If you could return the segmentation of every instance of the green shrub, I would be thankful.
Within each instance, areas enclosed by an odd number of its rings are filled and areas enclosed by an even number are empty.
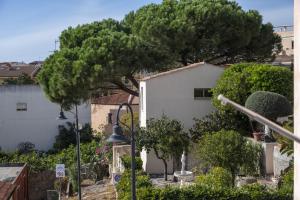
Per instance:
[[[255,92],[249,96],[245,103],[245,107],[265,117],[274,121],[279,117],[282,117],[290,115],[293,113],[293,109],[290,103],[287,98],[279,94],[271,92],[263,91],[258,91],[256,92]]]
[[[256,184],[248,185],[241,188],[231,188],[227,187],[219,188],[214,187],[214,188],[201,185],[197,185],[185,187],[181,189],[178,187],[172,187],[168,186],[164,188],[154,188],[153,186],[137,187],[137,199],[142,200],[226,200],[288,200],[293,200],[292,193],[282,192],[278,191],[269,189],[264,186]],[[117,187],[119,200],[130,200],[131,198],[130,190],[129,185],[130,184],[126,185],[127,190],[122,190],[120,185],[118,183]],[[129,182],[129,179],[126,180]]]
[[[281,181],[279,183],[279,190],[284,193],[293,193],[294,183],[294,171],[293,167],[291,167],[285,172],[284,172],[281,178]]]
[[[232,177],[231,173],[227,170],[220,167],[213,167],[208,174],[202,175],[197,176],[195,179],[196,184],[201,185],[202,185],[213,188],[220,188],[233,187],[232,182]]]
[[[118,194],[119,199],[130,199],[131,195],[131,171],[127,170],[125,170],[121,177],[121,178],[116,187]],[[153,186],[151,182],[150,177],[146,175],[141,171],[136,171],[136,189],[143,188],[151,189]]]
[[[63,125],[61,125],[58,127],[59,131],[59,134],[55,137],[55,141],[53,145],[53,149],[56,153],[57,152],[69,147],[71,144],[76,145],[76,131],[75,126],[73,123],[69,122],[67,122],[67,127]],[[93,131],[90,125],[86,123],[80,131],[80,143],[86,143],[90,142],[94,139],[93,135]]]
[[[227,120],[230,125],[231,126],[235,127],[234,130],[242,131],[247,129],[250,133],[250,128],[247,116],[235,111],[231,106],[223,106],[217,98],[219,94],[223,94],[226,97],[234,101],[239,104],[244,105],[248,97],[253,93],[257,91],[268,91],[277,93],[282,95],[286,97],[291,101],[293,100],[293,72],[286,68],[278,66],[274,66],[262,64],[248,63],[242,63],[233,65],[226,69],[220,78],[217,82],[216,87],[212,89],[213,95],[213,104],[221,113]]]
[[[131,168],[131,156],[125,155],[121,157],[121,159],[125,168],[125,169],[130,170]],[[143,163],[140,157],[135,157],[136,165],[136,170],[142,170],[142,165]]]
[[[34,151],[35,147],[35,145],[33,143],[29,142],[22,142],[18,144],[17,148],[17,152],[21,154],[29,153],[30,152]]]
[[[244,137],[237,132],[233,131],[227,131],[223,130],[221,131],[204,135],[200,141],[198,145],[198,151],[199,159],[201,159],[203,165],[216,167],[221,167],[228,170],[232,176],[232,184],[233,186],[235,177],[239,172],[242,167],[248,170],[257,170],[256,167],[260,161],[259,154],[259,148],[253,148],[254,145],[250,145]],[[255,173],[254,171],[250,173]]]
[[[223,130],[236,130],[238,125],[239,127],[240,125],[235,123],[234,116],[230,113],[229,112],[226,116],[219,111],[216,111],[211,113],[203,118],[199,119],[195,119],[194,118],[195,122],[192,129],[190,129],[191,139],[195,142],[199,141],[200,138],[204,135],[208,133],[215,132]]]

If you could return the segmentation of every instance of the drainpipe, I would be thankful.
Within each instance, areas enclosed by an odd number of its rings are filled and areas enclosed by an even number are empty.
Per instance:
[[[294,123],[294,131],[295,135],[299,137],[300,135],[300,122],[299,124],[300,118],[300,1],[298,0],[294,0]],[[294,143],[294,200],[299,200],[300,198],[300,192],[299,188],[300,182],[300,144],[295,142]]]

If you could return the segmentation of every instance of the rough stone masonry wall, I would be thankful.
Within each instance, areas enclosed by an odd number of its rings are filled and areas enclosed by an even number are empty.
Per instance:
[[[30,172],[29,177],[29,200],[46,200],[47,198],[47,190],[52,189],[54,189],[55,173],[54,171],[41,171],[43,172],[36,173]]]

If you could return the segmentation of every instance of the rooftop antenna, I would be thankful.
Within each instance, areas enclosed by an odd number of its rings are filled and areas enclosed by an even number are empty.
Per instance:
[[[57,50],[57,43],[58,43],[60,42],[56,39],[55,38],[54,45],[54,50],[49,52],[56,52]]]

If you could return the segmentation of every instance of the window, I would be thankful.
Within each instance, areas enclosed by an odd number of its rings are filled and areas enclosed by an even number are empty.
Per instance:
[[[203,99],[210,98],[212,97],[211,88],[194,88],[194,99]]]
[[[17,103],[16,106],[16,110],[19,111],[27,111],[27,103]]]

